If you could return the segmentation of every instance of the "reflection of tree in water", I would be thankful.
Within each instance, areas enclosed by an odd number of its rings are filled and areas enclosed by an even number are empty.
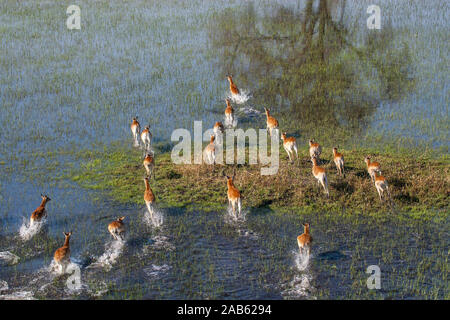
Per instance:
[[[228,10],[211,22],[210,37],[213,47],[221,49],[223,53],[220,58],[223,74],[234,72],[238,82],[251,86],[257,105],[270,107],[279,114],[283,114],[283,127],[299,128],[315,135],[314,120],[327,128],[347,134],[349,129],[356,134],[366,127],[368,116],[372,114],[381,99],[396,99],[400,97],[407,83],[411,59],[407,47],[392,49],[392,30],[387,26],[368,34],[362,46],[357,47],[349,41],[350,33],[343,23],[346,1],[309,0],[301,11],[274,4],[267,8],[255,8],[252,2],[248,3],[246,10]]]

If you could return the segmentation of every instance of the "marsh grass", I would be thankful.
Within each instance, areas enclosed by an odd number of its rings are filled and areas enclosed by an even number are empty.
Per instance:
[[[235,183],[242,193],[244,207],[253,210],[266,207],[274,208],[295,207],[304,212],[315,210],[344,213],[397,214],[404,211],[410,218],[443,218],[447,217],[449,185],[448,159],[441,160],[410,157],[406,154],[385,154],[375,153],[371,150],[350,150],[342,149],[345,159],[345,177],[338,176],[334,163],[330,161],[331,150],[324,149],[322,165],[326,168],[330,190],[330,200],[326,198],[311,173],[311,164],[305,148],[299,152],[299,163],[290,164],[284,151],[280,149],[280,165],[278,173],[272,176],[260,176],[260,165],[247,164],[234,166],[217,165],[173,164],[168,152],[156,156],[155,180],[151,179],[150,184],[156,195],[158,203],[163,207],[183,207],[211,209],[222,209],[226,204],[226,182],[222,175],[223,171],[230,176],[236,170]],[[86,188],[104,191],[117,202],[141,204],[144,190],[142,179],[145,173],[139,151],[115,147],[92,155],[91,159],[81,163],[79,168],[67,175],[68,178]],[[373,159],[381,163],[383,173],[389,184],[394,205],[390,206],[386,203],[380,203],[376,190],[367,173],[363,159],[367,155],[371,155]]]

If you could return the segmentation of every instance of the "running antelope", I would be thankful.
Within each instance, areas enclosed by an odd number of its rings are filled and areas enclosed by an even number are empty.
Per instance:
[[[227,78],[229,82],[230,90],[231,94],[234,95],[238,95],[240,92],[236,85],[235,84],[232,79],[232,75],[227,75]]]
[[[329,192],[328,188],[326,172],[324,168],[317,165],[317,159],[316,157],[312,157],[311,159],[313,163],[312,172],[314,176],[318,181],[318,183],[322,185],[327,195],[328,198],[329,196]]]
[[[309,256],[310,254],[311,248],[311,244],[313,240],[310,234],[310,229],[309,223],[304,223],[303,225],[304,229],[304,233],[300,235],[297,237],[297,241],[300,253],[303,254],[303,250],[306,249]]]
[[[223,126],[222,122],[216,122],[213,128],[214,133],[216,136],[220,134],[223,134],[224,130],[224,126]]]
[[[41,193],[41,196],[42,200],[40,205],[34,211],[31,215],[30,220],[30,225],[34,223],[34,222],[38,222],[42,220],[42,218],[46,217],[47,214],[45,206],[47,202],[51,200],[47,195],[42,195]]]
[[[131,129],[135,143],[135,145],[138,145],[139,143],[138,138],[140,134],[140,125],[138,121],[137,122],[137,117],[134,117],[132,121],[131,128]]]
[[[235,171],[234,171],[232,177],[226,176],[224,172],[223,173],[227,180],[227,189],[228,187],[227,195],[229,203],[230,205],[231,203],[233,213],[236,218],[238,217],[236,214],[236,204],[238,209],[239,217],[241,214],[241,195],[239,191],[234,185]]]
[[[150,150],[151,143],[152,137],[152,135],[150,131],[149,130],[149,125],[145,127],[141,134],[141,139],[144,144],[145,151],[146,150]]]
[[[372,180],[372,182],[375,182],[375,172],[377,172],[381,175],[382,174],[381,171],[380,164],[377,162],[371,162],[371,159],[368,155],[364,160],[367,165],[367,170]]]
[[[143,165],[146,170],[147,174],[148,177],[153,176],[153,179],[155,179],[154,168],[154,158],[152,154],[149,153],[148,152],[143,161]]]
[[[296,140],[294,137],[286,137],[286,132],[284,132],[283,134],[282,132],[281,138],[283,141],[283,146],[287,153],[289,157],[290,162],[293,163],[294,154],[294,150],[297,159],[298,161],[298,156]],[[291,157],[292,155],[292,159]]]
[[[214,142],[215,140],[215,136],[213,135],[211,135],[210,139],[210,143],[208,144],[204,150],[205,157],[207,161],[207,163],[214,165],[215,163],[215,146]]]
[[[54,254],[54,259],[56,263],[60,268],[61,269],[61,273],[64,273],[67,266],[70,262],[70,247],[69,240],[72,234],[72,231],[68,233],[64,232],[65,237],[65,241],[63,246],[57,249]]]
[[[342,153],[338,153],[337,149],[335,146],[333,149],[333,159],[337,169],[339,175],[343,175],[345,178],[344,165],[344,157]]]
[[[390,201],[392,202],[392,201],[390,193],[386,179],[382,176],[377,174],[376,170],[374,173],[375,185],[376,188],[379,195],[380,201],[383,202],[383,197],[386,201],[386,197],[384,196],[384,192],[386,192],[388,196]]]
[[[125,229],[123,221],[126,218],[124,216],[117,218],[115,221],[111,222],[108,226],[108,230],[115,240],[123,240],[123,234],[125,233]]]
[[[228,126],[232,126],[234,121],[234,111],[233,107],[232,107],[229,99],[226,99],[226,104],[227,106],[225,110],[225,117],[226,123]]]
[[[278,128],[278,122],[274,117],[270,116],[269,110],[268,109],[264,107],[266,115],[267,120],[266,121],[267,125],[267,129],[269,133],[270,136],[272,136],[272,132],[273,130]]]
[[[153,206],[155,202],[155,197],[153,192],[149,184],[148,177],[145,177],[144,180],[145,185],[144,200],[148,209],[148,210],[150,214],[152,218],[153,216]]]
[[[321,154],[322,150],[322,148],[319,144],[315,142],[315,139],[311,139],[309,142],[309,149],[310,157],[312,158],[316,158],[320,160],[319,158]]]

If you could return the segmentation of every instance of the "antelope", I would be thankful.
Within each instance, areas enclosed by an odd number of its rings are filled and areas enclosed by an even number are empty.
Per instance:
[[[382,172],[381,174],[380,164],[377,162],[371,162],[371,159],[368,155],[364,160],[367,165],[367,170],[372,180],[372,182],[375,182],[375,172],[378,172],[381,176]]]
[[[125,218],[123,215],[122,217],[118,217],[115,221],[111,222],[108,226],[108,230],[112,236],[115,240],[123,240],[123,235],[125,231],[125,229],[123,221]]]
[[[229,204],[231,204],[234,216],[237,218],[236,211],[236,204],[238,209],[239,217],[241,214],[241,195],[239,191],[234,185],[235,171],[234,171],[232,177],[226,176],[224,172],[223,171],[223,176],[225,176],[227,180],[227,189],[228,187],[227,195]]]
[[[344,157],[342,153],[338,153],[336,147],[334,147],[333,150],[333,159],[337,169],[339,175],[343,175],[345,178],[344,165]]]
[[[145,185],[144,200],[148,209],[148,210],[150,214],[152,218],[153,216],[153,206],[155,202],[155,197],[153,192],[149,184],[148,177],[145,177],[144,180]]]
[[[328,188],[326,172],[324,168],[317,165],[317,159],[316,157],[312,157],[311,159],[313,163],[312,171],[313,175],[318,181],[318,183],[322,185],[328,198],[329,198],[329,192]]]
[[[42,199],[41,204],[37,207],[31,215],[30,220],[30,225],[34,223],[34,222],[38,222],[42,220],[42,218],[46,217],[47,214],[45,206],[47,202],[51,200],[47,195],[40,194]]]
[[[64,273],[67,266],[70,262],[70,249],[69,240],[72,234],[72,231],[68,233],[64,232],[63,232],[65,236],[65,240],[64,245],[56,250],[54,254],[54,260],[60,268],[61,269],[61,273]]]
[[[204,150],[204,153],[208,163],[214,165],[215,163],[215,146],[214,142],[215,140],[215,136],[213,135],[211,135],[210,139],[210,143],[208,144]]]
[[[234,121],[234,110],[230,103],[230,100],[228,99],[226,99],[226,104],[227,106],[225,110],[225,117],[226,123],[228,123],[231,127]]]
[[[150,125],[149,127],[149,125],[144,128],[144,129],[141,133],[141,139],[144,144],[144,146],[145,150],[149,150],[149,149],[151,145],[152,135],[149,130]]]
[[[153,177],[153,179],[155,179],[154,168],[154,158],[152,154],[149,153],[148,152],[143,161],[143,165],[146,170],[147,174],[150,178],[151,174]]]
[[[227,75],[227,78],[229,82],[230,90],[231,94],[234,95],[238,95],[240,92],[236,85],[235,84],[232,79],[232,75]]]
[[[274,117],[270,116],[269,110],[268,109],[264,107],[266,115],[267,120],[266,121],[267,125],[267,129],[269,133],[270,136],[272,136],[272,131],[273,129],[277,129],[279,124],[278,123],[278,122]]]
[[[224,130],[224,126],[223,126],[222,122],[216,122],[213,128],[214,133],[216,136],[220,134],[223,134]]]
[[[287,138],[286,135],[287,134],[285,131],[283,134],[282,132],[281,138],[283,141],[283,146],[287,153],[289,157],[289,159],[293,164],[293,160],[291,158],[291,154],[293,159],[294,157],[294,150],[297,159],[298,161],[298,156],[296,140],[294,137],[291,137]]]
[[[136,146],[137,145],[139,144],[138,138],[140,133],[140,125],[138,121],[137,122],[137,117],[134,117],[132,121],[131,128],[131,129]]]
[[[391,196],[386,179],[382,176],[377,174],[376,170],[374,173],[375,186],[379,195],[380,201],[383,202],[384,191],[385,192],[386,192],[388,196],[390,201],[392,201]]]
[[[309,256],[310,254],[311,248],[311,244],[313,240],[310,234],[310,232],[309,227],[310,229],[309,223],[304,223],[303,225],[304,229],[304,233],[300,235],[297,237],[297,241],[300,253],[303,254],[303,250],[306,249]]]
[[[322,151],[322,147],[317,143],[316,144],[315,139],[311,139],[310,141],[309,139],[309,150],[310,156],[311,158],[315,158],[319,159],[320,156]]]

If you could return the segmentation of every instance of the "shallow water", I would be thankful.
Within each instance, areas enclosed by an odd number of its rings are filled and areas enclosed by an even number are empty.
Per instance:
[[[271,28],[289,36],[290,24],[296,26],[309,1],[277,2],[189,1],[185,3],[133,1],[127,3],[82,1],[82,31],[68,31],[65,27],[65,5],[52,1],[41,3],[8,1],[0,3],[1,35],[0,86],[0,299],[50,298],[251,299],[392,298],[448,298],[447,272],[448,222],[423,224],[413,221],[403,222],[392,216],[381,222],[368,217],[340,218],[320,212],[304,216],[244,206],[243,216],[236,221],[227,210],[212,212],[157,209],[153,219],[149,218],[146,208],[116,203],[99,192],[83,189],[63,175],[91,157],[84,149],[101,150],[112,142],[127,148],[133,143],[129,126],[132,117],[138,115],[142,126],[150,124],[154,143],[167,144],[174,128],[192,129],[194,120],[203,120],[204,130],[223,120],[226,98],[231,98],[238,119],[231,126],[264,128],[264,105],[277,113],[305,142],[312,135],[325,141],[335,134],[343,145],[382,148],[388,143],[421,151],[432,148],[437,156],[448,154],[448,21],[448,6],[445,1],[409,2],[381,1],[383,27],[381,40],[371,40],[365,27],[367,1],[346,1],[342,24],[349,30],[348,37],[357,48],[375,42],[375,56],[383,68],[354,77],[349,75],[368,68],[366,62],[352,62],[351,48],[334,49],[332,37],[325,44],[324,54],[336,54],[328,68],[341,71],[323,75],[329,83],[344,82],[349,90],[333,86],[320,88],[330,94],[329,101],[314,100],[317,73],[292,73],[293,60],[283,40],[240,45],[235,52],[236,39],[223,35],[222,30],[269,32]],[[73,274],[56,275],[49,271],[54,251],[63,244],[63,232],[73,231],[71,242],[72,267],[81,271],[77,289],[69,289],[67,281]],[[310,221],[315,241],[310,259],[298,256],[296,241],[304,221]],[[28,216],[39,205],[41,192],[50,195],[47,221],[30,229]],[[379,264],[382,271],[382,289],[376,292],[367,290],[365,269],[372,264]],[[112,241],[106,225],[119,216],[126,216],[126,238],[122,242]],[[331,127],[314,129],[308,125],[317,109],[334,117],[321,119]],[[230,97],[225,76],[231,71],[242,95]],[[331,20],[340,21],[342,1],[329,1]],[[301,119],[291,119],[288,110],[301,110]],[[265,46],[278,48],[287,54],[279,56]],[[235,23],[224,28],[224,18]],[[379,74],[382,69],[400,72]],[[319,10],[319,1],[314,1],[314,10]],[[341,129],[349,139],[338,136]],[[345,75],[337,80],[334,76],[341,73]],[[392,59],[395,65],[383,65]],[[406,46],[409,53],[402,58]]]

